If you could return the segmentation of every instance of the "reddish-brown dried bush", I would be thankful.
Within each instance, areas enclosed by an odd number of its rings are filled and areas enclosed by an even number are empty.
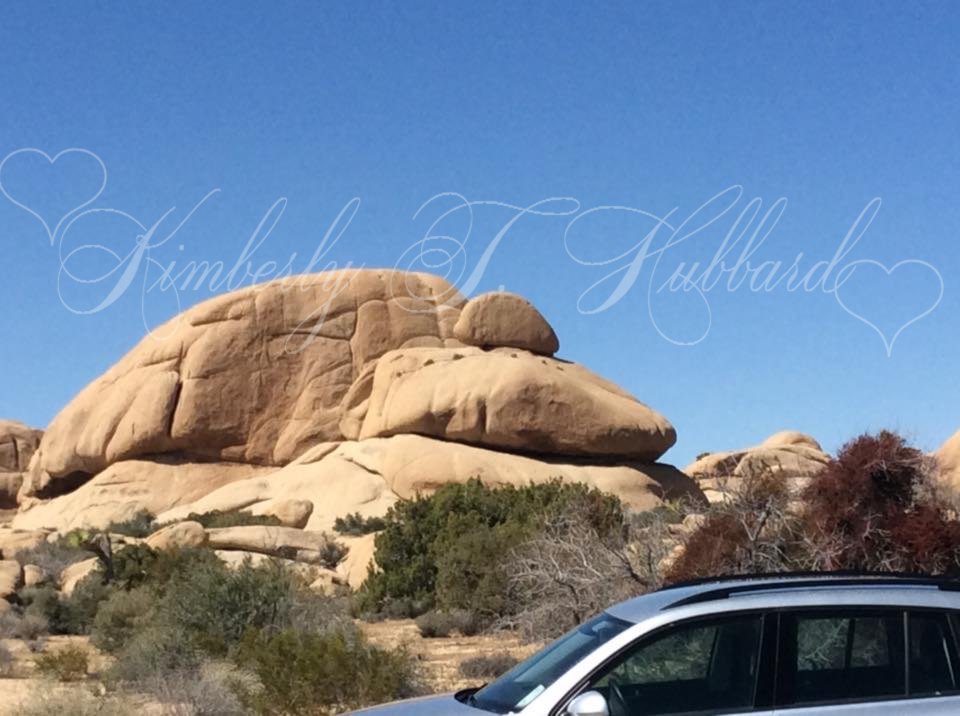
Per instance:
[[[884,431],[876,435],[863,435],[844,445],[835,459],[809,484],[802,497],[805,505],[803,531],[810,544],[811,567],[826,570],[838,569],[946,573],[960,573],[960,524],[948,518],[947,507],[933,486],[929,459],[894,432]]]
[[[727,493],[725,501],[713,506],[705,517],[703,524],[688,537],[682,553],[668,571],[667,582],[676,582],[712,576],[781,571],[797,567],[797,518],[788,509],[790,496],[782,476],[770,466],[757,473],[738,478],[741,484]]]
[[[863,435],[845,444],[833,461],[791,502],[782,479],[773,470],[743,481],[743,485],[709,510],[701,527],[687,537],[684,551],[668,572],[668,582],[711,576],[803,570],[827,571],[844,570],[887,571],[960,575],[960,521],[952,519],[951,506],[935,478],[931,461],[894,432],[884,431],[874,435]]]

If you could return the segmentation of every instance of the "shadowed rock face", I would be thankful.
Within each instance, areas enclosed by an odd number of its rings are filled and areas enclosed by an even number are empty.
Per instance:
[[[102,526],[146,509],[168,520],[211,509],[268,512],[284,502],[302,501],[301,519],[309,529],[328,529],[336,517],[356,512],[369,516],[382,514],[398,499],[477,476],[491,484],[527,484],[557,478],[587,483],[618,494],[635,509],[649,509],[665,498],[701,496],[694,482],[669,466],[652,464],[676,441],[675,430],[662,415],[584,367],[548,357],[559,344],[544,316],[523,298],[497,291],[465,301],[446,281],[430,275],[378,270],[350,270],[284,279],[217,297],[190,309],[148,336],[104,375],[89,385],[54,419],[39,445],[23,484],[15,525],[26,529]]]
[[[8,509],[16,506],[18,494],[26,471],[32,457],[39,445],[43,432],[30,428],[22,423],[9,420],[0,420],[0,509]]]

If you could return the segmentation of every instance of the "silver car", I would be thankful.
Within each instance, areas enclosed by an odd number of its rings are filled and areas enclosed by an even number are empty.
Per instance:
[[[617,605],[572,631],[489,685],[452,694],[375,707],[358,713],[386,716],[483,716],[487,714],[519,714],[523,716],[653,716],[663,714],[871,714],[960,714],[960,665],[956,648],[960,629],[960,583],[931,578],[864,575],[783,575],[767,577],[697,583],[668,588]]]

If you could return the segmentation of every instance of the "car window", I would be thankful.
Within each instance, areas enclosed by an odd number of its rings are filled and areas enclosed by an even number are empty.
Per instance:
[[[903,617],[901,612],[892,610],[888,612],[829,611],[784,614],[781,623],[781,662],[784,668],[779,669],[779,702],[784,705],[794,705],[867,700],[905,695],[905,670],[903,664]]]
[[[956,690],[953,647],[948,625],[945,615],[929,612],[919,612],[909,614],[909,693],[914,696],[935,696]]]
[[[748,615],[682,624],[640,641],[637,646],[627,651],[593,678],[588,688],[599,691],[606,697],[611,716],[650,716],[681,713],[714,713],[722,709],[752,707],[758,672],[761,630],[761,616]]]
[[[476,708],[498,714],[511,713],[526,707],[575,664],[630,627],[630,623],[604,613],[576,628],[547,647],[515,667],[493,682],[468,697],[467,704]]]

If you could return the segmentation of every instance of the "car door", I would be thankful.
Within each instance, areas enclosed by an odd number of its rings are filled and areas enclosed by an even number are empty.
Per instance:
[[[776,681],[777,714],[825,716],[829,714],[955,714],[960,712],[955,636],[948,614],[934,611],[887,609],[820,609],[782,613],[779,620],[779,648]]]
[[[610,716],[665,716],[669,714],[769,714],[772,701],[772,659],[763,657],[773,655],[775,633],[765,632],[765,616],[759,613],[743,613],[681,622],[657,630],[620,653],[595,673],[579,691],[597,691],[606,698]]]

